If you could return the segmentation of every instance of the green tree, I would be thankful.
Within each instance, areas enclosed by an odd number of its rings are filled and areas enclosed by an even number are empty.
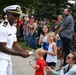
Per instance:
[[[73,12],[75,15],[76,11],[76,6],[74,6],[66,1],[69,1],[67,0],[0,0],[0,14],[3,14],[3,12],[2,12],[4,7],[8,6],[9,5],[13,5],[17,4],[21,6],[23,12],[26,13],[27,10],[30,14],[31,14],[34,9],[34,11],[33,15],[34,15],[38,18],[39,17],[45,18],[43,17],[52,18],[50,17],[55,16],[59,14],[62,14],[64,8],[68,6],[71,6]],[[34,14],[34,13],[35,13],[36,14]],[[75,13],[74,13],[74,12],[75,12]]]
[[[75,11],[76,10],[74,6],[71,4],[66,1],[68,0],[39,0],[39,4],[36,6],[35,11],[35,16],[37,17],[41,17],[45,18],[43,17],[50,18],[53,16],[58,16],[56,15],[62,14],[64,8],[68,7],[69,5],[72,9],[73,10]]]
[[[38,0],[0,0],[0,11],[1,15],[3,12],[3,8],[10,5],[16,5],[16,4],[20,5],[24,13],[26,13],[26,12],[28,9],[30,13],[31,12],[37,3]]]

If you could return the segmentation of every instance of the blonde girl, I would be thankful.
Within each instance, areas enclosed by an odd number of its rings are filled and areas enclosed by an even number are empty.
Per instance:
[[[48,34],[48,38],[47,39],[49,44],[48,49],[48,51],[45,50],[46,55],[47,53],[46,61],[47,65],[51,67],[51,66],[54,67],[56,66],[57,60],[57,47],[55,41],[55,33],[53,32],[49,32]]]

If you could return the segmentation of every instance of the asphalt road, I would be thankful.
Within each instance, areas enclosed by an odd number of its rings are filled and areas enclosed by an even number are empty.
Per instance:
[[[13,75],[34,75],[34,69],[28,64],[28,60],[31,59],[32,62],[35,66],[34,56],[29,56],[28,58],[24,58],[16,56],[12,56],[13,69]],[[58,60],[58,62],[56,66],[56,69],[58,69],[60,64],[60,60]]]

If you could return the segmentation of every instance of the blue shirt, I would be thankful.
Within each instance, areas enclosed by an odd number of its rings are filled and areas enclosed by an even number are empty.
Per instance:
[[[68,39],[72,39],[73,36],[72,36],[74,28],[74,22],[73,18],[71,14],[69,14],[69,15],[65,17],[62,23],[61,27],[64,28],[60,33],[61,37],[67,37]]]

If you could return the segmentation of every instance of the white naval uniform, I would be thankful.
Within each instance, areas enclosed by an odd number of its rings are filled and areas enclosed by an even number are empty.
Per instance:
[[[0,42],[6,42],[6,47],[10,49],[12,48],[13,42],[17,41],[16,35],[16,31],[17,31],[15,26],[10,26],[9,22],[6,20],[0,24]],[[12,75],[12,69],[11,56],[8,54],[1,52],[0,53],[0,75]],[[3,26],[4,22],[8,22],[7,23],[6,27]]]

